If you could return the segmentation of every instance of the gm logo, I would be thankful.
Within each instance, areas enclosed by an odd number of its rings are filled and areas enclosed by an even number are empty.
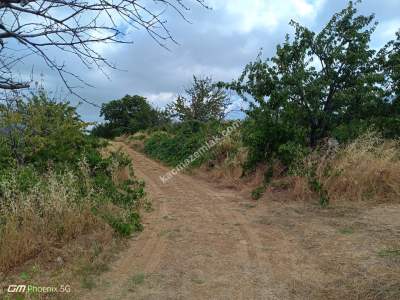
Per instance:
[[[10,293],[24,293],[26,290],[26,285],[9,285],[7,291]]]

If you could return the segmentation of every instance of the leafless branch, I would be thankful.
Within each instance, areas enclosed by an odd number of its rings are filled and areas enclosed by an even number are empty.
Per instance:
[[[0,89],[7,90],[15,90],[29,87],[31,83],[14,80],[13,71],[16,65],[21,62],[29,55],[39,55],[50,69],[56,71],[68,90],[79,97],[74,90],[68,79],[73,78],[84,84],[88,85],[83,79],[68,70],[64,63],[59,62],[48,53],[51,47],[63,52],[75,55],[86,68],[90,69],[94,67],[103,71],[103,67],[114,68],[94,45],[101,43],[131,43],[126,38],[127,28],[144,29],[160,46],[165,47],[168,41],[176,42],[166,25],[166,20],[162,19],[163,12],[169,8],[173,10],[186,20],[185,13],[189,9],[185,2],[191,1],[207,7],[204,0],[155,0],[150,3],[145,0],[12,0],[4,1],[0,0]],[[17,42],[18,50],[12,49],[6,45]]]

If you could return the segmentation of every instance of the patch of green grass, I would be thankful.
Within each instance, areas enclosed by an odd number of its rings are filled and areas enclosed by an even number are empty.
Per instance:
[[[93,263],[87,263],[82,266],[79,270],[77,274],[81,279],[81,287],[87,289],[92,289],[97,286],[94,280],[94,276],[97,276],[104,272],[109,271],[109,265],[103,262],[95,262]]]
[[[400,249],[386,249],[379,251],[378,254],[380,257],[400,257]]]
[[[81,286],[82,288],[91,290],[92,289],[97,286],[96,285],[95,282],[92,276],[83,276],[81,280]]]
[[[257,200],[261,198],[261,197],[264,193],[266,189],[265,186],[261,186],[256,188],[251,192],[251,196],[253,200]]]
[[[339,233],[343,234],[344,235],[349,235],[354,233],[354,230],[353,229],[349,227],[347,227],[339,229]]]
[[[205,281],[203,279],[197,278],[193,278],[191,279],[192,281],[193,282],[197,284],[203,284]]]
[[[214,121],[205,123],[197,121],[187,121],[175,125],[168,129],[161,131],[155,131],[144,141],[144,152],[149,156],[170,166],[176,166],[184,162],[214,136],[219,136],[229,125],[228,123],[224,124]],[[190,173],[190,170],[199,166],[206,162],[211,162],[217,157],[215,151],[208,151],[190,163],[186,171]]]
[[[145,274],[143,273],[139,273],[135,275],[131,278],[131,283],[135,285],[138,285],[143,283],[145,279]]]
[[[23,280],[28,280],[32,277],[26,272],[22,272],[19,277]]]
[[[129,289],[130,291],[134,291],[137,286],[143,284],[145,280],[145,276],[146,277],[144,273],[137,273],[139,274],[135,274],[129,281]]]

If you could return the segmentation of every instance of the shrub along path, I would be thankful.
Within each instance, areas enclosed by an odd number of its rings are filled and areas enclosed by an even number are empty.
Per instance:
[[[337,299],[342,296],[348,299],[399,299],[400,259],[396,251],[400,246],[400,221],[398,204],[372,207],[341,207],[322,209],[315,205],[289,201],[276,201],[261,199],[257,202],[246,199],[235,191],[217,188],[208,183],[181,173],[164,185],[159,178],[169,169],[116,141],[113,146],[120,147],[131,156],[137,176],[145,180],[148,193],[155,210],[144,215],[144,231],[130,241],[130,246],[111,267],[110,271],[98,278],[96,287],[81,299]]]

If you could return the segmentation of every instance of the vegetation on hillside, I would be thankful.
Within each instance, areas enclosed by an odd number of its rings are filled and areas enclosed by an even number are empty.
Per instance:
[[[342,201],[399,202],[400,196],[400,31],[378,51],[370,46],[371,37],[377,26],[372,15],[360,15],[353,3],[334,15],[320,32],[315,32],[293,21],[294,36],[287,35],[283,43],[277,46],[275,55],[265,60],[262,53],[245,67],[240,77],[230,82],[213,82],[211,77],[193,77],[193,84],[164,109],[155,108],[141,95],[129,95],[102,105],[100,114],[105,123],[94,126],[90,134],[87,128],[94,124],[83,122],[76,109],[68,103],[50,100],[42,88],[26,97],[15,91],[30,86],[29,82],[15,81],[14,66],[27,55],[14,55],[6,42],[11,39],[27,47],[28,53],[37,53],[59,74],[69,90],[73,90],[66,77],[78,78],[48,56],[46,46],[75,54],[86,66],[110,64],[88,45],[97,42],[123,42],[121,33],[113,22],[115,12],[121,16],[133,15],[129,22],[145,28],[159,42],[172,38],[162,19],[146,7],[139,7],[137,1],[122,1],[118,4],[64,0],[60,1],[4,1],[0,3],[1,18],[14,21],[0,23],[0,85],[0,89],[7,92],[0,103],[0,277],[34,258],[59,251],[71,242],[94,234],[126,237],[143,229],[139,209],[145,196],[144,182],[136,178],[129,158],[117,151],[113,153],[103,139],[123,136],[147,155],[172,167],[178,166],[215,137],[235,123],[227,118],[227,110],[239,97],[247,103],[239,127],[213,147],[202,152],[189,166],[225,172],[238,181],[260,175],[251,192],[252,199],[258,199],[267,191],[288,191],[293,199],[314,199],[324,206]],[[172,7],[181,14],[188,8],[183,1],[161,1],[167,7]],[[85,25],[79,15],[96,12],[101,8]],[[26,23],[21,15],[34,15],[38,20]],[[67,9],[67,19],[59,20],[59,9]],[[113,24],[105,27],[97,23],[104,17]],[[108,32],[104,38],[92,33],[97,30]],[[48,43],[37,43],[44,36],[50,39]],[[142,20],[143,14],[153,21]],[[228,97],[234,91],[236,98]]]
[[[259,198],[273,180],[289,176],[303,178],[296,183],[304,182],[303,192],[310,197],[315,193],[323,206],[347,194],[349,199],[393,199],[398,197],[400,178],[395,170],[399,162],[399,146],[396,140],[400,136],[399,59],[400,32],[378,52],[370,47],[371,36],[377,26],[372,15],[366,16],[358,14],[356,4],[350,2],[347,7],[334,15],[320,32],[314,32],[294,21],[290,23],[294,30],[294,37],[287,35],[283,44],[277,46],[276,53],[272,58],[264,60],[261,53],[254,62],[248,64],[239,78],[231,82],[214,84],[209,78],[202,80],[194,77],[193,85],[186,91],[186,96],[180,96],[167,108],[173,113],[161,128],[149,126],[141,138],[142,150],[150,156],[172,166],[176,166],[196,151],[203,144],[223,130],[229,124],[223,117],[230,102],[224,89],[233,91],[248,104],[241,128],[237,132],[234,140],[229,139],[229,147],[220,146],[198,158],[194,165],[217,166],[236,159],[243,168],[242,176],[250,174],[262,166],[265,174],[260,186],[253,191],[253,198]],[[379,189],[370,187],[379,183]],[[345,191],[339,192],[342,187]]]
[[[216,121],[204,123],[196,121],[189,121],[172,125],[163,130],[159,130],[149,133],[148,137],[144,140],[144,152],[151,157],[155,159],[163,162],[170,166],[174,167],[188,158],[202,147],[209,141],[215,137],[220,135],[222,131],[232,125],[232,122],[228,122],[221,123]],[[218,154],[217,149],[219,149],[218,145],[211,150],[205,153],[197,159],[190,165],[193,167],[199,166],[204,163],[212,161],[216,159]]]
[[[4,272],[53,247],[59,247],[71,240],[95,230],[108,227],[113,228],[118,235],[126,236],[142,228],[137,208],[140,200],[144,195],[144,183],[135,179],[128,159],[120,153],[111,153],[105,157],[99,152],[105,144],[86,134],[85,129],[89,125],[80,120],[75,108],[66,103],[61,103],[50,100],[42,90],[37,94],[26,100],[17,98],[0,107],[0,151],[1,155],[0,170],[0,271]],[[131,173],[121,180],[117,175],[122,171]]]
[[[398,84],[398,71],[400,63],[398,56],[399,32],[396,41],[390,41],[382,50],[377,52],[370,47],[371,36],[376,27],[373,15],[368,16],[358,15],[355,5],[350,2],[347,8],[334,15],[325,27],[318,34],[295,22],[291,22],[295,32],[294,37],[287,36],[285,42],[277,47],[276,56],[263,61],[260,55],[257,60],[247,65],[241,77],[226,86],[234,90],[250,104],[244,126],[244,141],[250,151],[249,162],[253,165],[258,162],[269,160],[275,157],[282,158],[282,150],[289,148],[294,155],[303,148],[316,148],[319,142],[328,137],[335,138],[341,143],[349,142],[372,127],[388,138],[397,138],[400,132],[400,118]]]

